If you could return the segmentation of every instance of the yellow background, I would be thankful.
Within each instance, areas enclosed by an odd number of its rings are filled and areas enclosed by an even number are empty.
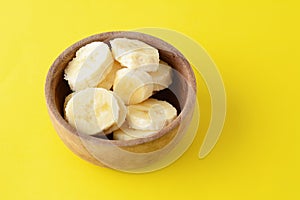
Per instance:
[[[298,1],[286,0],[256,0],[248,1],[228,0],[192,1],[164,0],[141,1],[123,0],[101,1],[94,0],[76,1],[42,1],[32,0],[2,1],[0,8],[0,124],[0,199],[131,199],[299,199],[300,161],[299,95],[300,55],[299,23],[300,19],[300,7]],[[162,170],[147,174],[128,174],[98,167],[81,160],[66,148],[54,131],[47,114],[44,97],[44,84],[47,71],[54,60],[64,49],[79,40],[93,34],[106,31],[135,29],[142,27],[162,27],[177,30],[193,38],[207,50],[218,66],[223,78],[227,92],[228,110],[224,130],[218,143],[211,154],[202,161],[197,158],[199,148],[208,123],[209,103],[208,95],[198,76],[200,103],[203,121],[195,141],[186,153],[174,164]]]

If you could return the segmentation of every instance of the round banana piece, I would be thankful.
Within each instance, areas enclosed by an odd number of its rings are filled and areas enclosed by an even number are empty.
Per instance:
[[[143,138],[151,136],[156,133],[157,133],[157,131],[143,130],[139,130],[130,128],[126,122],[125,122],[119,130],[114,131],[113,136],[114,139],[123,140],[129,140],[139,138]]]
[[[126,120],[128,123],[129,128],[140,130],[148,130],[157,131],[168,125],[171,121],[175,119],[177,115],[177,110],[169,103],[165,101],[157,100],[158,99],[149,98],[149,99],[141,103],[134,105],[129,105],[127,108],[127,113]]]
[[[136,139],[136,138],[126,134],[127,133],[125,133],[120,129],[119,129],[113,132],[113,139],[116,140],[129,140]]]
[[[97,86],[99,88],[103,88],[109,90],[112,88],[116,74],[117,71],[122,68],[122,67],[119,62],[115,61],[114,62],[114,63],[112,67],[112,69],[109,69],[110,71],[106,76]]]
[[[66,108],[67,104],[71,98],[72,98],[75,93],[74,91],[73,93],[69,94],[65,99],[64,103],[63,107],[64,105],[64,116],[66,119]]]
[[[159,55],[158,50],[151,46],[141,41],[132,39],[122,38],[117,38],[110,41],[111,46],[113,55],[116,60],[122,64],[120,65],[127,67],[131,69],[138,69],[136,68],[142,69],[146,71],[155,71],[158,69],[159,61]]]
[[[72,98],[75,93],[74,92],[70,94],[65,98],[64,105],[64,110],[66,108],[67,104],[71,98]]]
[[[158,91],[162,90],[166,88],[170,85],[171,85],[172,81],[172,68],[166,63],[162,61],[160,61],[159,66],[157,71],[153,72],[149,72],[153,80],[153,91]]]
[[[124,68],[117,71],[113,86],[113,91],[124,101],[126,105],[136,104],[141,102],[145,100],[151,96],[153,92],[153,82],[152,78],[148,73],[144,71],[139,69],[135,69],[135,70],[127,68]]]
[[[105,134],[109,134],[118,129],[124,124],[126,118],[127,112],[127,108],[122,100],[116,93],[109,91],[109,92],[113,93],[114,97],[117,99],[117,103],[118,103],[120,109],[119,112],[119,117],[117,123],[116,123],[111,127],[109,129],[105,130],[104,131]]]
[[[67,103],[65,110],[66,115],[66,119],[78,132],[83,133],[89,135],[94,135],[104,131],[121,122],[125,120],[124,114],[120,116],[120,102],[114,94],[113,92],[100,88],[88,88],[77,92],[73,95]]]
[[[86,88],[92,87],[96,87],[101,81],[110,71],[114,62],[112,54],[107,44],[100,42],[92,42],[82,47],[76,52],[76,56],[73,60],[69,62],[65,70],[65,80],[67,80],[72,91],[77,91],[82,90]]]

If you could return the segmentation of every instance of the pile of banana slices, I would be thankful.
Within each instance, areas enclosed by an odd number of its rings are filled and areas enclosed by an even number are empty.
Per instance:
[[[172,69],[167,63],[160,61],[158,50],[142,41],[124,38],[115,38],[109,42],[111,49],[106,43],[100,42],[92,42],[82,47],[76,52],[76,56],[68,64],[65,70],[65,78],[73,92],[66,97],[64,106],[65,118],[77,131],[88,135],[113,134],[113,139],[120,140],[127,140],[148,137],[156,133],[177,117],[177,110],[168,102],[151,98],[154,93],[168,87],[172,82]]]

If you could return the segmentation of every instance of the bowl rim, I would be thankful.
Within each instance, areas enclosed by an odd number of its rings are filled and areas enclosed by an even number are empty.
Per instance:
[[[184,118],[194,107],[197,89],[196,84],[196,79],[194,73],[190,64],[180,51],[175,48],[175,47],[159,38],[144,33],[132,31],[112,31],[108,32],[104,32],[92,35],[78,41],[73,44],[63,51],[55,60],[51,66],[47,74],[44,91],[45,91],[46,104],[49,112],[60,125],[69,132],[75,136],[83,138],[85,140],[92,141],[103,144],[111,144],[122,147],[136,146],[137,145],[150,142],[160,138],[177,127]],[[179,115],[167,126],[163,128],[159,131],[153,135],[148,137],[129,140],[109,140],[83,134],[78,133],[76,129],[69,124],[64,118],[59,111],[56,106],[55,99],[55,95],[50,95],[53,88],[53,79],[54,75],[58,68],[59,64],[62,60],[67,58],[72,52],[77,51],[81,47],[91,42],[98,41],[102,41],[109,40],[120,37],[125,37],[130,39],[134,39],[143,40],[144,37],[150,40],[153,40],[165,47],[173,54],[180,58],[185,65],[185,69],[189,78],[188,84],[190,85],[187,92],[186,100],[183,106]],[[147,44],[151,45],[150,43]]]

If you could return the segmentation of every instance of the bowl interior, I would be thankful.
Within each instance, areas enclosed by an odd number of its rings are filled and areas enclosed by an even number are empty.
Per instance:
[[[172,129],[180,124],[180,119],[184,110],[190,109],[190,104],[193,103],[193,97],[189,94],[191,89],[195,94],[196,90],[196,84],[193,72],[188,62],[179,51],[169,44],[159,39],[152,36],[136,32],[120,31],[122,32],[107,32],[91,36],[80,41],[74,44],[64,51],[54,62],[49,71],[46,82],[45,90],[48,107],[55,117],[66,129],[77,135],[76,130],[69,125],[64,119],[63,104],[67,95],[71,93],[70,87],[68,85],[67,81],[64,80],[64,70],[68,63],[68,62],[72,60],[77,50],[81,47],[93,41],[101,41],[109,44],[110,40],[115,38],[124,37],[131,39],[137,39],[147,43],[159,50],[160,59],[166,62],[174,69],[173,76],[173,82],[168,88],[158,92],[153,95],[154,98],[167,101],[173,105],[177,109],[178,117],[173,122],[153,136],[148,138],[137,139],[133,142],[129,141],[113,141],[119,146],[125,145],[138,144],[150,141],[162,136]],[[105,141],[107,139],[92,137],[96,139]]]

